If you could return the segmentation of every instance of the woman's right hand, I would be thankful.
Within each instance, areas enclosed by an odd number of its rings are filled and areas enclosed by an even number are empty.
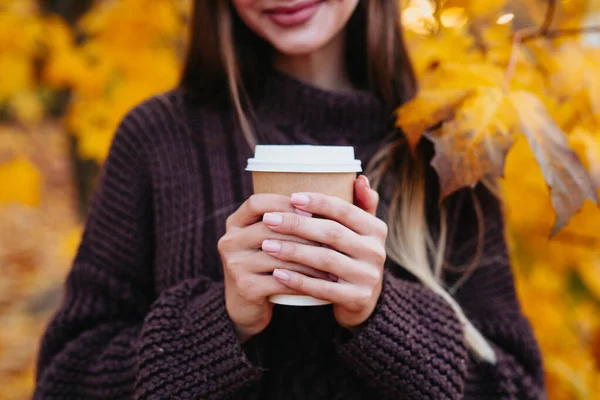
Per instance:
[[[312,244],[303,239],[274,232],[264,225],[262,218],[266,212],[294,212],[294,208],[290,203],[290,197],[272,194],[254,194],[227,218],[226,233],[219,239],[218,248],[223,263],[226,304],[228,314],[235,325],[238,338],[242,343],[266,328],[271,319],[273,304],[268,301],[269,296],[279,294],[299,294],[278,281],[271,273],[277,268],[290,269],[316,278],[329,279],[327,274],[305,266],[275,259],[262,251],[261,246],[265,239],[284,240]]]

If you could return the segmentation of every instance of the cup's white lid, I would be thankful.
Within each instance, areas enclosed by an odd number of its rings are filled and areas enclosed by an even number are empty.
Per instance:
[[[248,159],[247,171],[268,172],[291,172],[314,173],[335,173],[362,172],[361,161],[355,159],[354,150],[353,146],[324,146],[302,145],[256,145],[254,158]]]

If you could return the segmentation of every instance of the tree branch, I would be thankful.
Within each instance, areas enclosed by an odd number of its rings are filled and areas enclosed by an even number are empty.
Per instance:
[[[513,39],[511,52],[505,75],[504,90],[508,91],[510,87],[510,83],[515,72],[520,48],[520,45],[529,40],[540,38],[554,39],[558,37],[575,35],[589,33],[600,33],[600,26],[590,26],[578,28],[570,28],[550,30],[556,13],[557,5],[557,0],[549,0],[544,20],[539,28],[534,27],[524,28],[515,33]]]
[[[528,37],[534,37],[538,32],[539,34],[539,29],[530,27],[531,28],[524,28],[516,32],[513,38],[510,56],[506,71],[504,86],[504,90],[508,92],[510,88],[510,83],[515,72],[519,54],[520,46],[524,39]]]
[[[541,26],[540,25],[539,34],[545,36],[549,30],[553,22],[556,12],[557,4],[557,0],[548,0],[548,6],[546,10],[546,14]]]
[[[588,26],[579,28],[570,28],[549,30],[542,36],[549,39],[553,39],[557,37],[571,36],[574,35],[592,33],[600,33],[600,25],[596,25],[592,26]],[[521,43],[537,38],[536,34],[522,39]]]

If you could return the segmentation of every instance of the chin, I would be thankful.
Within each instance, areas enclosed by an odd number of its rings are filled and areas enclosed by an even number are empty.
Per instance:
[[[283,55],[292,56],[296,56],[307,55],[315,52],[322,47],[322,43],[305,42],[301,41],[297,42],[296,41],[292,42],[284,42],[286,43],[271,42],[273,46],[277,52]]]
[[[293,33],[289,33],[269,38],[268,40],[278,53],[291,56],[306,55],[317,51],[325,46],[332,35],[323,35],[322,32],[301,32]]]

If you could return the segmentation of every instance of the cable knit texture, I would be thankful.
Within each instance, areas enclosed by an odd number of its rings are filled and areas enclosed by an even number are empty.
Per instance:
[[[477,250],[476,204],[482,208],[486,229],[483,255],[475,272],[455,295],[466,313],[494,347],[499,362],[495,366],[479,362],[467,351],[460,324],[449,305],[388,260],[381,297],[375,310],[358,333],[353,335],[336,324],[331,307],[275,307],[271,324],[260,334],[240,346],[225,307],[222,267],[216,244],[225,231],[225,220],[252,192],[251,175],[243,169],[252,153],[226,107],[210,107],[179,89],[151,98],[128,113],[117,130],[89,210],[82,240],[67,281],[65,300],[48,327],[40,348],[35,399],[46,399],[262,399],[539,399],[545,396],[540,354],[528,323],[519,308],[503,235],[502,213],[498,202],[482,187],[460,191],[448,199],[449,259],[454,266],[469,263]],[[266,80],[263,94],[255,99],[256,128],[261,142],[280,144],[293,143],[355,146],[357,155],[365,164],[388,135],[392,113],[376,97],[364,92],[332,93],[311,87],[276,72]],[[428,215],[435,216],[437,210],[436,177],[431,169],[428,173]],[[461,277],[458,272],[446,275],[449,283]]]

